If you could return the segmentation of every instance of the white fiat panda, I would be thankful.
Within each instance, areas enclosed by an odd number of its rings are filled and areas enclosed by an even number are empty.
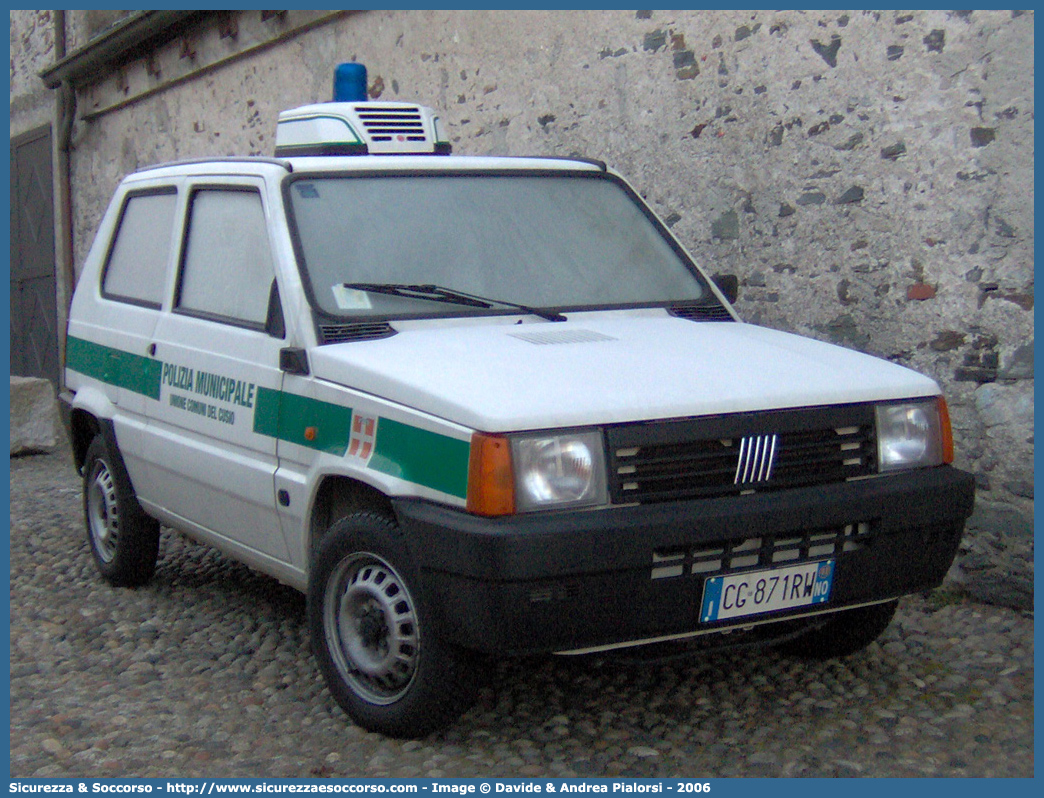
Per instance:
[[[365,102],[362,96],[281,113],[275,158],[218,158],[143,169],[121,182],[86,260],[71,307],[63,407],[83,485],[87,538],[101,575],[115,585],[143,585],[154,572],[162,523],[307,593],[308,621],[317,660],[333,696],[358,724],[392,736],[421,736],[456,718],[473,694],[475,654],[578,653],[678,640],[759,641],[820,658],[848,654],[870,644],[888,625],[900,596],[938,586],[950,566],[973,501],[973,477],[955,469],[948,412],[936,382],[889,362],[740,321],[727,298],[624,180],[600,161],[452,156],[432,111],[415,105]]]

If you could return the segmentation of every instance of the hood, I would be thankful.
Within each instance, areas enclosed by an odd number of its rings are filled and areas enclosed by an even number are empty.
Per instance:
[[[922,397],[940,393],[935,381],[893,363],[810,339],[739,322],[695,322],[673,317],[585,313],[557,323],[413,326],[385,339],[320,346],[311,351],[311,364],[314,375],[481,431],[504,432],[592,425],[796,407]]]

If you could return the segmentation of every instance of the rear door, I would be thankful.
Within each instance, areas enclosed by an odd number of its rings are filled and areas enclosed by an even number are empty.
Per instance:
[[[143,453],[147,408],[159,399],[161,369],[152,352],[153,336],[170,283],[179,211],[177,181],[140,181],[120,198],[115,222],[105,220],[98,240],[110,240],[99,272],[93,272],[92,284],[79,285],[69,323],[66,356],[66,368],[77,374],[76,385],[90,384],[104,392],[117,409],[113,419],[119,448],[136,482]],[[114,228],[110,239],[105,228],[111,224]]]
[[[262,406],[279,400],[283,375],[279,367],[280,349],[285,345],[281,325],[271,321],[281,318],[263,179],[249,177],[221,177],[188,181],[186,219],[172,310],[159,320],[154,333],[155,357],[161,364],[159,401],[152,406],[147,432],[152,459],[148,487],[140,491],[178,520],[180,525],[199,528],[284,563],[289,559],[275,507],[276,439],[255,431],[255,414],[278,414],[278,407]]]

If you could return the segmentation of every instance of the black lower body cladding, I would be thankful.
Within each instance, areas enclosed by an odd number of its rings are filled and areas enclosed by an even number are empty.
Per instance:
[[[489,653],[516,654],[572,650],[737,626],[886,600],[935,587],[942,581],[956,554],[964,524],[974,505],[974,478],[948,465],[832,485],[733,497],[583,511],[556,512],[487,519],[423,501],[399,500],[393,505],[437,614],[442,633],[458,645]],[[833,585],[828,603],[702,624],[699,615],[707,577],[834,559]]]

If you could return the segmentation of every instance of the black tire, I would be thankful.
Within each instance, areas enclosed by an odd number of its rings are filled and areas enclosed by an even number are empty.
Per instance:
[[[158,556],[160,531],[158,522],[147,515],[140,507],[119,453],[101,435],[97,435],[88,447],[83,467],[83,501],[87,539],[96,565],[102,577],[113,585],[131,587],[146,584],[154,574]]]
[[[794,638],[781,643],[777,647],[782,653],[812,659],[826,659],[849,656],[865,648],[883,633],[893,618],[898,605],[898,599],[886,603],[846,610],[837,613],[824,623]]]
[[[434,632],[430,612],[422,595],[415,570],[393,520],[378,512],[360,512],[339,520],[329,529],[311,566],[308,595],[308,621],[314,652],[327,685],[336,701],[358,726],[392,737],[413,738],[425,736],[455,720],[473,701],[476,688],[476,663],[467,653],[440,639]]]

